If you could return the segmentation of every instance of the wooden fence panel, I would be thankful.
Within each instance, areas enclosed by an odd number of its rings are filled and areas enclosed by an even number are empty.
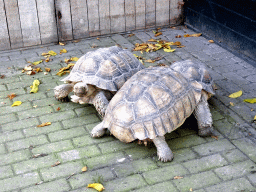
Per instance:
[[[35,0],[18,0],[18,2],[20,18],[22,33],[24,46],[29,46],[41,44],[39,28],[37,12],[36,4]]]
[[[136,29],[144,29],[146,25],[145,24],[145,2],[146,4],[145,0],[135,0],[135,4],[136,16]]]
[[[135,23],[136,25],[135,14],[135,1],[133,0],[125,0],[125,13],[126,27],[126,31],[128,31],[135,30],[136,28]]]
[[[7,25],[6,21],[6,17],[4,8],[4,4],[3,0],[0,0],[0,46],[1,46],[0,48],[1,50],[10,49],[10,43],[9,38]]]
[[[89,28],[89,32],[90,36],[95,36],[100,35],[100,27],[99,10],[99,2],[96,0],[92,1],[88,0],[90,1],[87,1],[88,7],[88,12]]]
[[[123,32],[125,31],[125,25],[124,4],[124,0],[110,0],[110,9],[111,27],[111,31],[112,33]]]
[[[156,26],[160,26],[169,25],[169,0],[156,0]]]
[[[146,0],[146,17],[145,15],[146,23],[146,28],[155,27],[156,23],[156,4],[155,0]]]
[[[17,48],[22,47],[24,46],[23,41],[23,39],[21,29],[20,20],[19,15],[18,4],[17,0],[9,0],[5,1],[5,7],[7,20],[9,32],[9,36],[10,40],[11,48]]]
[[[59,41],[72,40],[73,38],[72,26],[71,15],[70,4],[69,0],[55,0],[56,9],[57,21],[57,25],[58,31]]]
[[[88,19],[88,15],[87,13],[88,9],[87,5],[86,0],[70,0],[71,6],[72,24],[73,29],[73,33],[74,39],[78,39],[82,38],[89,37]]]
[[[43,44],[55,42],[58,42],[57,27],[55,13],[54,0],[37,0],[37,6],[39,22],[42,45]]]
[[[110,32],[110,4],[109,0],[99,0],[99,8],[100,24],[100,29],[101,35],[105,34],[109,34]]]
[[[183,0],[171,0],[170,3],[170,8],[171,6],[170,13],[170,24],[174,24],[175,25],[180,24],[181,20],[182,8],[183,4]]]

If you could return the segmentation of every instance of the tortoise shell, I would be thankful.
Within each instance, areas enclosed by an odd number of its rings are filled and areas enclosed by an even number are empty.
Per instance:
[[[202,83],[187,77],[169,67],[153,67],[144,69],[138,72],[128,80],[112,99],[109,104],[103,122],[103,127],[108,128],[113,135],[123,142],[130,142],[136,139],[142,140],[147,139],[153,139],[159,136],[163,136],[167,133],[173,131],[184,123],[185,119],[191,115],[200,100],[203,87]]]
[[[101,48],[95,51],[88,52],[77,61],[72,70],[68,76],[61,80],[69,83],[76,82],[80,82],[82,81],[88,84],[94,85],[99,88],[111,91],[115,91],[119,90],[126,81],[134,74],[138,71],[144,68],[141,62],[136,59],[132,54],[133,53],[116,46],[106,48]]]

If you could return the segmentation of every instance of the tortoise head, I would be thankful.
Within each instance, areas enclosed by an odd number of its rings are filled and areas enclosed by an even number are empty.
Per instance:
[[[184,60],[186,61],[177,62],[170,66],[172,67],[169,67],[178,72],[179,72],[186,78],[190,81],[195,81],[201,84],[203,88],[209,95],[210,96],[215,94],[214,88],[213,87],[214,85],[213,80],[209,72],[204,65],[205,64],[200,63],[196,63],[191,61],[192,60]]]
[[[79,97],[90,96],[95,90],[94,86],[81,82],[77,83],[74,86],[74,94]]]

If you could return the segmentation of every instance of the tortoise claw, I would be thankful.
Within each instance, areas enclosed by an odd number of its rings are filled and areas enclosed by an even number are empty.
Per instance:
[[[63,102],[69,102],[70,100],[68,96],[67,96],[63,98],[57,98],[55,97],[56,100]]]

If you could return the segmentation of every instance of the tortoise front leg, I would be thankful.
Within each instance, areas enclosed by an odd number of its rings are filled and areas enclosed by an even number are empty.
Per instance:
[[[103,136],[106,132],[106,128],[103,128],[103,122],[100,123],[92,129],[91,134],[92,137],[99,137]]]
[[[202,91],[202,96],[200,101],[196,107],[193,113],[194,115],[197,120],[199,132],[198,133],[199,135],[204,137],[205,136],[209,136],[213,135],[212,129],[213,131],[212,122],[212,118],[211,114],[207,100],[208,95],[207,94],[205,91]]]
[[[101,91],[98,92],[95,96],[92,103],[93,103],[93,104],[98,112],[101,116],[103,118],[104,118],[106,109],[109,103],[109,102],[104,93],[105,92],[101,90]]]
[[[164,162],[171,161],[173,158],[173,154],[171,150],[165,140],[165,137],[163,136],[160,136],[156,137],[153,141],[157,149],[157,154],[159,158],[159,160],[163,161]]]
[[[73,89],[74,85],[72,84],[63,84],[58,86],[57,86],[54,88],[55,98],[60,101],[66,101],[70,100],[68,98],[68,94],[73,91]]]

